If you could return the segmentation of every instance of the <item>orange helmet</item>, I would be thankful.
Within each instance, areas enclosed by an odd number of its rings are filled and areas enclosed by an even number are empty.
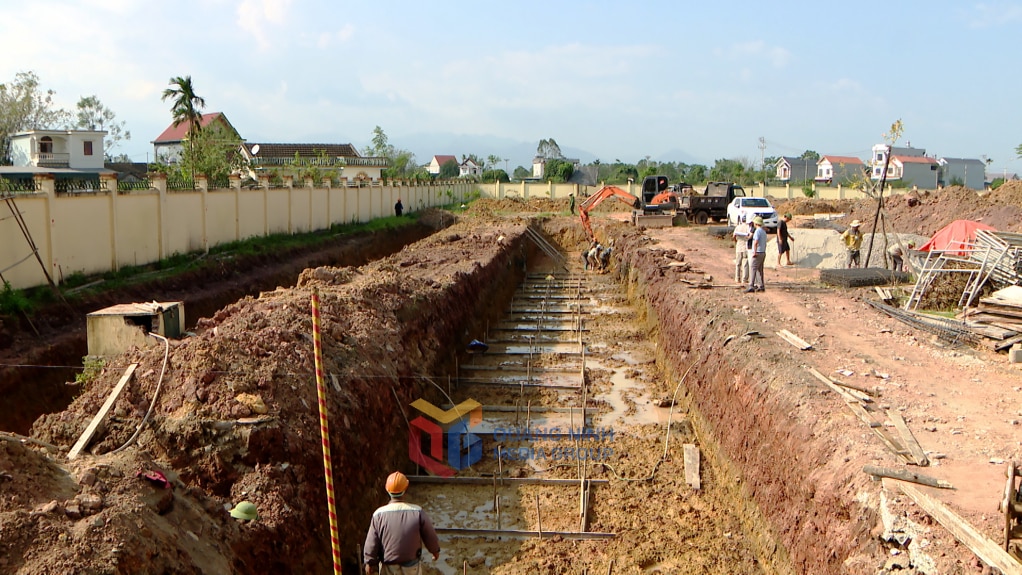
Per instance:
[[[409,484],[409,480],[403,473],[396,471],[388,476],[386,483],[386,491],[393,496],[401,496],[407,489]]]

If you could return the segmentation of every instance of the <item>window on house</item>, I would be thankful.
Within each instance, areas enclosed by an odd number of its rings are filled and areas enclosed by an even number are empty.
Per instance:
[[[93,142],[91,141],[85,141],[83,142],[84,146],[84,155],[87,156],[92,156],[93,154]]]
[[[53,153],[53,142],[51,137],[47,136],[43,136],[40,140],[39,145],[39,152],[41,153],[48,154]]]

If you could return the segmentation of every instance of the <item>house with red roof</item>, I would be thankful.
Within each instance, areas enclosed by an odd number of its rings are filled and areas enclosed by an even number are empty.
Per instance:
[[[832,155],[823,155],[817,163],[817,171],[815,177],[816,183],[845,185],[857,181],[861,181],[867,174],[866,164],[858,157]]]
[[[934,189],[938,186],[938,181],[940,173],[938,160],[925,156],[925,150],[911,147],[889,147],[885,144],[878,144],[873,147],[871,178],[878,181],[883,175],[883,171],[889,148],[890,158],[886,177],[887,181],[901,181],[910,186],[916,186],[921,188]]]
[[[431,174],[435,176],[440,173],[440,169],[446,162],[453,161],[460,166],[460,164],[455,155],[434,155],[427,166],[427,171]]]
[[[157,162],[172,163],[179,161],[183,154],[184,144],[187,140],[191,125],[191,121],[185,121],[175,126],[172,122],[152,143],[154,147],[154,157]],[[211,130],[227,139],[244,141],[222,112],[213,112],[200,116],[199,127],[203,130]]]

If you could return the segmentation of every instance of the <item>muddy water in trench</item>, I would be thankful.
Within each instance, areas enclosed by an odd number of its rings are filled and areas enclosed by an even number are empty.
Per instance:
[[[428,510],[439,528],[444,552],[437,563],[426,562],[439,573],[534,573],[537,568],[565,572],[606,572],[613,560],[614,572],[759,574],[775,572],[759,564],[756,551],[742,533],[747,518],[736,517],[728,489],[721,489],[712,466],[703,465],[701,491],[685,486],[682,443],[698,443],[683,412],[656,405],[675,385],[663,380],[654,360],[657,352],[619,286],[608,276],[550,270],[534,269],[518,289],[503,319],[479,337],[491,346],[485,353],[468,355],[461,361],[451,400],[456,404],[471,398],[482,403],[482,422],[469,431],[482,440],[479,461],[457,472],[457,477],[486,477],[490,483],[474,485],[448,483],[416,485],[414,499]],[[580,471],[595,482],[586,493],[578,482],[563,484],[527,484],[513,479],[578,479]],[[585,422],[582,418],[583,370],[587,374]],[[666,460],[659,465],[669,422],[671,426]],[[659,469],[652,481],[639,481],[654,469]]]

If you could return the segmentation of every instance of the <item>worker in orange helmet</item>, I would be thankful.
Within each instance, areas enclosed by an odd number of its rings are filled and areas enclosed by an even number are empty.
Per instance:
[[[440,550],[438,537],[429,516],[417,505],[407,503],[402,500],[409,485],[409,479],[401,472],[394,472],[386,480],[386,490],[390,497],[390,502],[374,511],[364,547],[364,561],[366,575],[374,575],[378,563],[382,574],[415,575],[421,574],[421,552],[423,544],[431,552],[434,561],[438,559]]]

